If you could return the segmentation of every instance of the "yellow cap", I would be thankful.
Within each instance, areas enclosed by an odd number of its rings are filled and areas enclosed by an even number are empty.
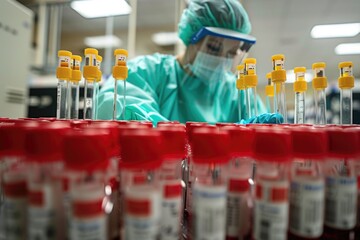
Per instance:
[[[306,72],[306,68],[304,67],[295,67],[294,69],[294,73],[304,72],[305,73]]]
[[[127,58],[128,56],[128,51],[124,49],[118,49],[114,50],[114,55],[126,55]]]
[[[102,62],[103,58],[99,55],[96,56],[97,61]]]
[[[254,58],[247,58],[244,60],[244,64],[256,64],[256,59]]]
[[[58,67],[56,70],[56,75],[58,79],[66,80],[70,80],[71,78],[72,73],[71,68],[67,67]]]
[[[128,68],[125,66],[114,66],[113,69],[113,76],[115,80],[126,80],[126,79],[128,75]]]
[[[71,57],[72,55],[73,54],[69,51],[63,50],[59,50],[58,53],[58,57]]]
[[[269,79],[273,78],[272,77],[272,76],[271,72],[270,72],[266,74],[266,78]]]
[[[307,82],[305,81],[297,81],[295,82],[294,83],[294,92],[305,92],[307,89]]]
[[[245,75],[244,78],[245,86],[248,87],[256,87],[258,83],[258,79],[257,75]]]
[[[283,69],[279,70],[275,70],[271,72],[271,78],[273,82],[285,82],[286,80],[286,71]]]
[[[285,56],[282,54],[277,54],[272,56],[272,61],[277,60],[285,60]]]
[[[84,66],[83,69],[83,75],[86,81],[94,81],[92,80],[98,79],[98,72],[99,70],[97,66]]]
[[[71,81],[75,82],[79,82],[81,79],[81,71],[79,70],[72,70],[72,76]]]
[[[352,67],[353,65],[353,63],[349,61],[347,62],[340,62],[338,66],[340,68],[348,67]]]
[[[237,78],[236,84],[236,88],[239,90],[245,90],[245,82],[243,77],[238,79]]]
[[[240,70],[244,70],[245,67],[244,64],[241,64],[237,66],[237,70],[240,71]]]
[[[338,84],[340,89],[349,89],[354,88],[354,84],[355,80],[353,76],[347,76],[343,77],[339,77],[338,80]]]
[[[325,89],[327,86],[327,78],[325,77],[316,77],[314,78],[313,79],[312,84],[314,89],[319,90]]]
[[[84,51],[85,56],[87,54],[93,54],[98,55],[98,50],[93,48],[86,48]]]
[[[271,97],[275,96],[274,95],[274,86],[272,85],[267,85],[266,87],[265,85],[265,90],[266,96]]]
[[[78,55],[72,55],[72,57],[71,57],[73,60],[81,62],[82,61],[82,57]]]
[[[312,69],[321,68],[325,68],[326,67],[326,63],[324,62],[316,62],[318,63],[313,63],[312,65]]]

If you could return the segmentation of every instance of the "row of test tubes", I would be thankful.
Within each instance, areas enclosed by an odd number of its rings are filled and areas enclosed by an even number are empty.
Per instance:
[[[79,119],[79,89],[82,76],[81,68],[82,57],[77,55],[72,55],[71,51],[61,50],[58,53],[59,62],[56,72],[56,77],[58,78],[57,95],[57,102],[56,119]],[[97,97],[99,92],[100,83],[102,78],[102,73],[101,69],[102,57],[98,54],[98,50],[91,48],[84,49],[85,61],[83,68],[84,86],[84,106],[83,119],[89,119],[94,120],[98,119],[98,101]],[[114,51],[115,59],[115,65],[113,68],[113,76],[115,80],[115,88],[117,90],[117,80],[123,80],[124,84],[124,92],[126,91],[126,85],[127,71],[126,62],[128,54],[126,50],[122,49],[117,49]],[[114,97],[113,118],[116,119],[117,115],[117,91],[115,90],[114,93]],[[124,93],[123,106],[123,117],[124,119],[125,109],[126,94]]]
[[[252,58],[246,58],[243,63],[237,67],[238,78],[236,84],[238,92],[238,103],[239,119],[249,119],[258,115],[258,109],[256,89],[258,82],[258,77],[256,74],[256,59]],[[266,107],[268,112],[273,112],[281,114],[284,118],[284,122],[287,123],[287,111],[285,85],[287,79],[284,65],[285,57],[281,54],[272,56],[272,61],[273,71],[266,75],[267,80],[267,84],[265,88],[266,98]],[[340,62],[339,67],[340,75],[338,79],[338,85],[340,89],[340,124],[353,124],[352,90],[354,87],[353,62]],[[311,65],[315,75],[312,80],[312,84],[314,91],[315,113],[315,123],[322,125],[327,123],[326,118],[326,95],[325,90],[327,86],[327,78],[325,74],[326,63],[322,62],[318,62]],[[305,79],[306,67],[294,67],[295,80],[294,84],[295,100],[295,111],[294,124],[305,124],[305,94],[307,90],[307,84]],[[245,95],[246,111],[242,112],[242,95]]]

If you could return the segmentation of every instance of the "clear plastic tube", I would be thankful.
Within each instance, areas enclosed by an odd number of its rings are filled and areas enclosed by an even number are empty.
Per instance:
[[[323,125],[327,123],[326,118],[326,96],[325,89],[316,89],[314,90],[315,106],[315,123]]]
[[[295,112],[294,123],[297,124],[301,124],[305,123],[305,92],[296,92],[295,95]]]
[[[257,116],[257,96],[256,87],[250,87],[246,89],[247,95],[247,114],[248,118],[251,118]]]
[[[240,122],[242,118],[243,120],[242,105],[242,94],[243,90],[238,90],[238,110],[239,116],[239,120]]]
[[[275,84],[274,82],[275,88],[274,101],[274,105],[276,112],[277,113],[281,114],[284,118],[284,123],[288,122],[287,121],[287,116],[286,101],[285,88],[285,84],[281,82],[276,82]]]
[[[92,104],[93,104],[92,107],[92,120],[97,120],[98,118],[98,100],[97,98],[99,90],[99,83],[98,81],[94,81],[93,83],[93,87]]]
[[[69,104],[68,111],[68,119],[78,119],[79,117],[79,82],[71,81],[69,81],[68,86],[68,106]]]
[[[117,88],[118,82],[119,81],[115,79],[114,82],[114,92],[113,107],[113,120],[116,120],[117,118],[117,92],[118,86]]]
[[[85,80],[84,99],[85,104],[84,105],[84,120],[87,119],[92,119],[93,115],[93,104],[94,86],[94,82],[92,81],[87,81]]]
[[[268,113],[272,113],[273,111],[273,107],[272,107],[274,102],[273,97],[267,96],[266,97],[266,108]]]
[[[60,79],[58,80],[57,91],[57,110],[56,115],[57,119],[64,119],[66,118],[67,104],[67,85],[68,81]]]
[[[352,124],[353,122],[353,108],[352,103],[353,105],[352,93],[352,89],[341,89],[340,92],[340,123],[343,124]]]

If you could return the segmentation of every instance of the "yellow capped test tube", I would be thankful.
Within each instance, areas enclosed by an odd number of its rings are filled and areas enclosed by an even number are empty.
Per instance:
[[[244,112],[242,109],[243,105],[243,100],[242,100],[244,95],[245,89],[244,74],[245,68],[244,64],[242,64],[237,66],[237,73],[238,77],[236,83],[236,87],[238,91],[238,105],[239,121],[242,121],[240,120],[245,119],[246,110],[246,108]]]
[[[271,77],[275,87],[274,104],[275,112],[280,114],[283,116],[285,124],[287,121],[287,112],[285,88],[286,76],[286,72],[284,68],[284,66],[285,56],[281,54],[277,54],[272,56],[272,60],[273,70],[271,73],[272,77]]]
[[[268,113],[272,113],[274,110],[273,103],[274,105],[274,99],[273,101],[274,93],[274,86],[271,79],[271,72],[270,72],[266,74],[267,81],[267,85],[265,86],[266,104],[267,111]]]
[[[98,99],[99,87],[102,77],[101,65],[102,61],[102,57],[99,55],[97,55],[96,58],[96,66],[98,71],[97,72],[97,77],[95,78],[94,85],[94,89],[92,98],[93,100],[93,118],[91,119],[97,120],[98,118]]]
[[[70,80],[69,82],[68,80],[68,107],[67,118],[70,119],[78,119],[79,117],[79,84],[81,80],[81,74],[80,67],[82,59],[81,56],[76,55],[72,55],[71,60],[71,64],[72,76]]]
[[[307,88],[307,83],[305,79],[306,68],[304,67],[296,67],[295,69],[294,67],[295,80],[294,84],[295,100],[295,110],[294,123],[297,124],[304,124],[305,122],[305,96]]]
[[[58,51],[58,66],[56,71],[56,75],[58,79],[57,92],[57,106],[56,115],[57,119],[64,119],[66,118],[67,108],[68,108],[67,101],[67,86],[68,82],[71,78],[71,61],[72,53],[68,51],[63,50],[59,50],[61,51]]]
[[[326,64],[323,62],[317,62],[312,65],[312,68],[314,72],[314,77],[312,81],[312,85],[314,90],[315,108],[315,124],[320,124],[322,125],[327,123],[326,118],[326,95],[325,90],[327,86],[327,77],[325,76],[325,72]]]
[[[87,119],[94,119],[94,103],[93,99],[94,95],[94,83],[98,77],[98,71],[97,62],[98,50],[97,50],[93,48],[88,48],[84,50],[85,60],[85,64],[83,68],[83,75],[85,80],[84,99],[85,102],[84,107],[84,120]]]
[[[258,82],[258,77],[256,74],[256,59],[254,58],[246,58],[244,61],[245,71],[244,75],[244,79],[246,91],[245,90],[246,101],[247,117],[250,118],[257,116],[257,93],[256,89]]]
[[[338,79],[338,83],[340,90],[340,123],[343,124],[352,124],[353,122],[353,107],[352,90],[354,87],[355,80],[353,74],[353,63],[351,62],[342,62],[340,63],[339,64],[340,76]]]
[[[114,93],[113,114],[113,120],[117,120],[117,100],[118,82],[119,80],[123,81],[124,85],[123,86],[123,100],[122,119],[125,120],[126,97],[126,79],[128,75],[128,69],[126,64],[127,62],[128,54],[127,50],[123,49],[116,49],[114,52],[115,60],[115,64],[113,67],[113,76],[115,80],[114,83]]]

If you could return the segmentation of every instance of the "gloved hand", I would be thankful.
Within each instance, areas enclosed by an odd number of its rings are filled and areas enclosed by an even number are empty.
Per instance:
[[[238,123],[241,124],[251,124],[256,123],[269,124],[279,124],[284,122],[284,119],[282,115],[277,113],[265,113],[254,117],[253,117],[247,120],[243,120],[243,119]]]

